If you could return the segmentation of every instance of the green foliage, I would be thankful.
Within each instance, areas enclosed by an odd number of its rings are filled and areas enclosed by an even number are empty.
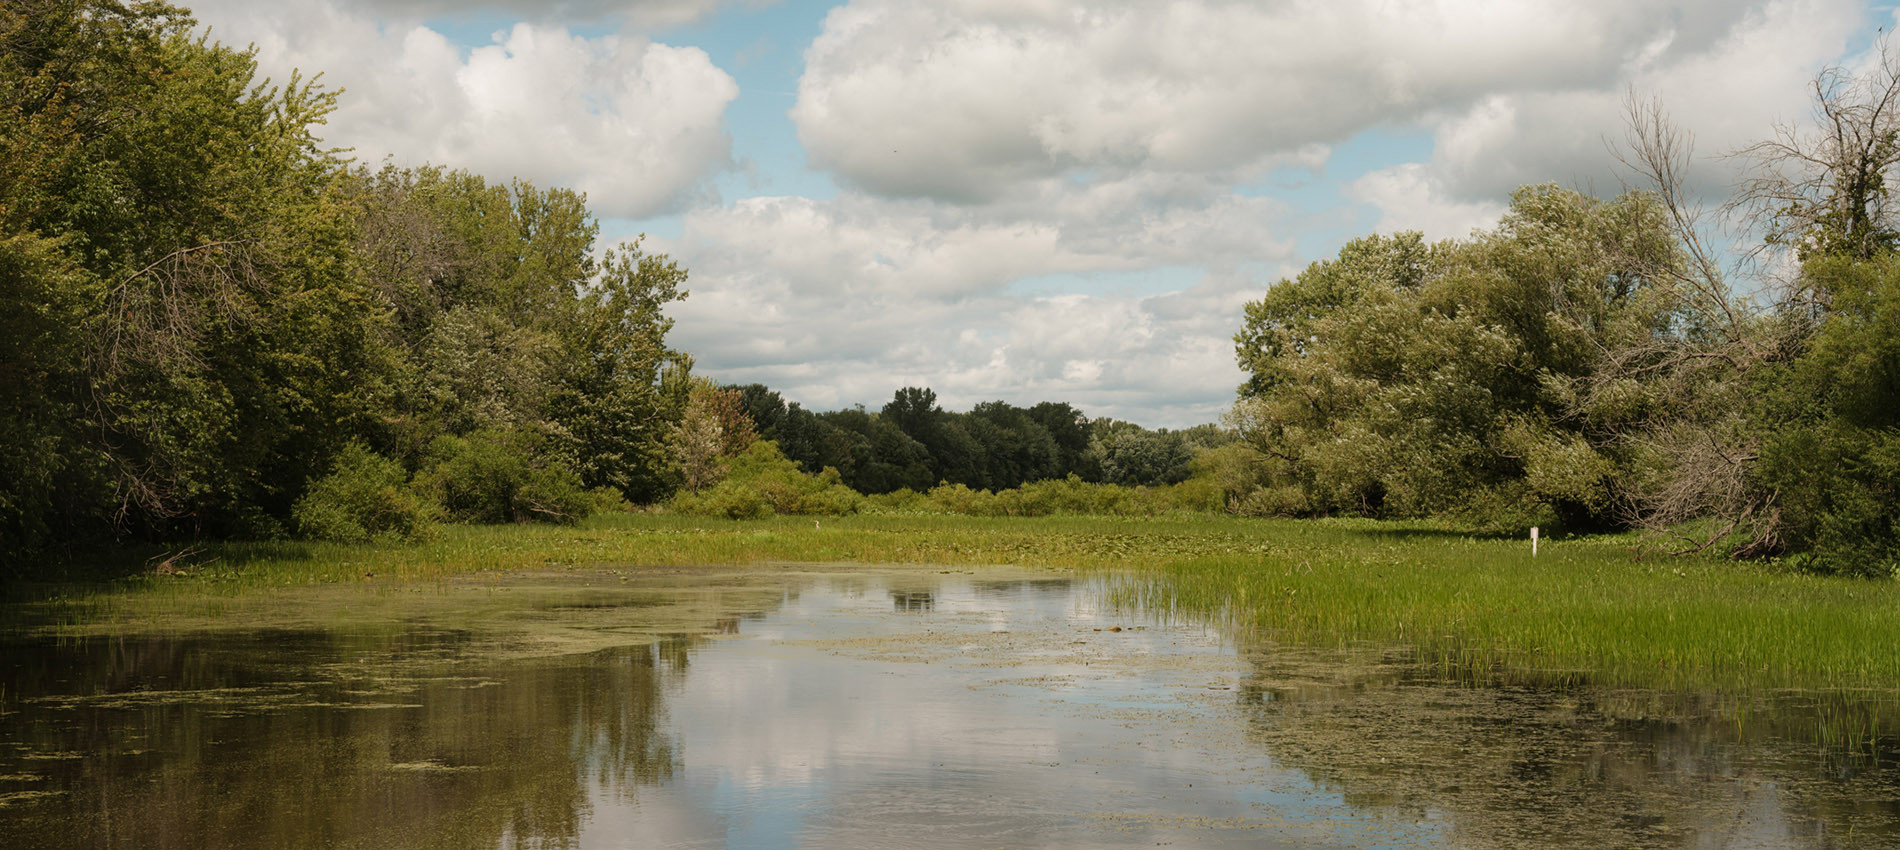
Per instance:
[[[1233,442],[1237,436],[1210,424],[1179,431],[1164,429],[1151,431],[1135,424],[1101,417],[1090,424],[1091,435],[1087,448],[1081,455],[1084,478],[1129,486],[1171,485],[1186,481],[1193,473],[1193,460],[1203,452]]]
[[[121,531],[150,536],[242,532],[287,517],[296,492],[377,403],[378,382],[366,378],[380,354],[371,333],[378,315],[348,271],[347,216],[334,191],[334,164],[310,131],[332,107],[333,97],[295,76],[279,87],[255,82],[251,55],[193,38],[190,18],[168,5],[36,0],[0,8],[0,174],[0,262],[24,274],[4,287],[4,336],[31,342],[35,351],[17,361],[19,424],[43,459],[3,482],[0,503],[27,539]]]
[[[866,502],[881,512],[941,514],[987,517],[1098,516],[1155,516],[1168,513],[1220,510],[1219,492],[1204,482],[1192,481],[1166,487],[1134,487],[1088,482],[1073,474],[1062,479],[1048,479],[998,491],[973,489],[963,484],[941,484],[922,493],[906,489],[868,497]]]
[[[750,519],[780,514],[803,515],[841,515],[855,513],[862,507],[863,497],[843,484],[837,470],[828,468],[815,475],[803,472],[795,462],[787,458],[771,440],[758,440],[742,453],[724,461],[725,473],[718,484],[698,492],[682,490],[671,501],[672,510],[682,514]]]
[[[1297,487],[1275,486],[1270,474],[1270,466],[1262,460],[1254,449],[1243,443],[1231,442],[1202,452],[1193,459],[1191,484],[1196,488],[1199,504],[1208,511],[1226,511],[1248,517],[1278,517],[1303,515],[1307,510],[1304,493]]]
[[[684,271],[664,257],[645,253],[637,241],[593,257],[597,227],[579,194],[563,189],[542,190],[524,182],[492,186],[476,175],[436,168],[386,169],[351,172],[345,182],[358,215],[355,250],[380,301],[392,310],[384,342],[401,356],[389,376],[396,389],[390,439],[418,454],[438,436],[492,428],[531,428],[550,435],[547,452],[557,455],[591,487],[613,487],[639,500],[656,499],[669,489],[664,439],[684,405],[686,360],[663,344],[671,323],[662,313],[665,304],[683,297]]]
[[[1008,490],[1025,484],[1077,475],[1086,480],[1137,486],[1179,483],[1191,476],[1190,461],[1197,452],[1235,439],[1232,434],[1209,424],[1181,431],[1149,431],[1134,424],[1107,419],[1092,421],[1069,403],[1042,402],[1026,409],[1000,401],[978,403],[967,414],[943,410],[929,388],[904,387],[879,412],[856,408],[820,413],[810,412],[757,384],[732,388],[762,437],[773,440],[807,471],[837,468],[845,484],[863,493],[884,494],[905,490],[920,492],[942,481],[980,490]]]
[[[1606,203],[1551,186],[1520,189],[1499,228],[1466,241],[1426,245],[1415,234],[1361,239],[1248,305],[1246,326],[1235,339],[1241,365],[1252,373],[1231,418],[1258,455],[1256,492],[1229,496],[1239,511],[1258,514],[1349,514],[1401,517],[1460,515],[1503,528],[1560,517],[1575,528],[1614,524],[1614,494],[1636,465],[1622,431],[1600,424],[1611,414],[1576,401],[1594,389],[1616,335],[1653,339],[1673,332],[1669,301],[1649,296],[1653,275],[1679,262],[1655,199],[1636,193]]]
[[[686,491],[698,492],[716,483],[726,472],[721,460],[734,457],[745,451],[758,438],[739,391],[717,388],[710,380],[695,378],[692,383],[681,418],[669,431],[666,442],[671,468]]]
[[[1360,302],[1368,292],[1392,289],[1415,290],[1429,277],[1439,275],[1451,252],[1448,247],[1427,245],[1418,233],[1408,232],[1389,237],[1374,235],[1349,242],[1334,260],[1315,263],[1293,279],[1280,281],[1262,299],[1245,305],[1243,330],[1235,337],[1240,366],[1251,375],[1240,391],[1244,398],[1267,393],[1289,378],[1282,370],[1318,342],[1313,333],[1318,322]]]
[[[1812,285],[1830,293],[1833,310],[1825,317],[1805,352],[1784,366],[1758,375],[1757,388],[1771,432],[1762,449],[1756,480],[1775,493],[1782,534],[1800,566],[1822,572],[1885,577],[1900,573],[1900,257],[1888,253],[1866,262],[1843,256],[1810,259],[1804,270]]]
[[[685,358],[665,347],[664,305],[683,296],[684,270],[634,243],[596,258],[597,227],[578,192],[488,184],[474,175],[435,168],[352,170],[323,148],[315,132],[336,99],[298,74],[278,84],[258,80],[253,55],[206,40],[183,10],[160,3],[122,4],[105,0],[22,0],[0,6],[0,398],[0,425],[11,436],[0,452],[0,559],[24,559],[37,549],[87,537],[162,539],[279,534],[346,445],[358,442],[382,448],[405,467],[419,466],[436,439],[502,431],[542,434],[514,505],[457,508],[465,516],[581,515],[574,493],[603,488],[651,500],[667,489],[662,437],[684,403]]]
[[[349,444],[339,453],[329,474],[308,484],[292,511],[299,532],[310,538],[350,543],[375,540],[411,542],[427,538],[433,531],[436,508],[409,486],[406,472],[399,462],[377,455],[359,443]]]
[[[589,515],[602,499],[585,488],[579,475],[559,460],[544,454],[545,439],[528,430],[491,428],[473,432],[466,437],[446,436],[436,438],[425,457],[425,467],[416,474],[416,485],[456,520],[481,523],[534,522],[572,523]]]

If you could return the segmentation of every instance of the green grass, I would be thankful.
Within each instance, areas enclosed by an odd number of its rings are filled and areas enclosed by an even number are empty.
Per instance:
[[[990,518],[936,515],[866,515],[821,519],[785,517],[745,522],[658,515],[610,515],[576,526],[449,527],[432,542],[410,546],[273,543],[219,543],[186,560],[177,575],[131,574],[106,584],[16,586],[12,593],[56,610],[64,599],[73,620],[101,616],[100,597],[238,597],[269,588],[352,582],[438,582],[460,574],[523,569],[765,564],[779,562],[947,565],[1014,565],[1128,572],[1115,591],[1118,600],[1172,616],[1222,622],[1258,641],[1330,648],[1359,648],[1412,658],[1456,677],[1644,685],[1792,688],[1895,688],[1900,671],[1900,584],[1788,574],[1763,565],[1661,556],[1632,536],[1547,541],[1534,561],[1526,541],[1469,536],[1445,526],[1357,521],[1263,521],[1218,516]]]
[[[1225,621],[1272,643],[1394,652],[1455,678],[1535,684],[1581,682],[1656,687],[1895,689],[1900,683],[1900,587],[1892,583],[1812,576],[1716,559],[1662,557],[1627,536],[1547,542],[1533,561],[1526,541],[1467,538],[1416,531],[1315,527],[1286,534],[1273,551],[1257,556],[1211,556],[1176,560],[1130,582],[1120,594],[1128,602]]]

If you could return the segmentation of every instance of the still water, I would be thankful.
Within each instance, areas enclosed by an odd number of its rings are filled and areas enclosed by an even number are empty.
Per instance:
[[[0,651],[0,848],[712,848],[1315,847],[1900,847],[1900,755],[1872,695],[1737,695],[1472,687],[1432,680],[1393,660],[1279,649],[1105,605],[1112,578],[911,572],[674,576],[645,584],[542,577],[405,599],[375,596],[383,614],[321,626],[195,629],[164,636],[63,639],[13,637]]]

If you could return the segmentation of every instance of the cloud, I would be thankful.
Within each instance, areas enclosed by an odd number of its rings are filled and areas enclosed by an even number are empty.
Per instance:
[[[1334,144],[1368,128],[1455,114],[1503,93],[1530,95],[1579,89],[1614,90],[1628,67],[1696,55],[1757,12],[1747,5],[1715,0],[1660,5],[1643,0],[1585,4],[1566,2],[1332,2],[1024,3],[857,0],[832,11],[810,50],[792,116],[813,163],[874,194],[981,202],[995,200],[1020,183],[1062,175],[1089,179],[1139,172],[1245,175]]]
[[[428,27],[396,20],[378,22],[349,8],[316,0],[283,4],[210,6],[199,13],[221,41],[255,43],[262,71],[282,80],[295,68],[323,72],[324,85],[345,90],[324,134],[329,143],[351,147],[359,160],[372,164],[387,156],[402,164],[433,163],[468,169],[499,181],[515,177],[587,191],[592,208],[601,215],[636,217],[677,209],[705,191],[707,176],[730,165],[730,142],[723,124],[724,108],[738,96],[738,85],[699,48],[669,46],[637,36],[580,37],[561,27],[519,23],[497,36],[496,42],[465,51]]]
[[[1242,303],[1264,289],[1264,262],[1288,259],[1292,244],[1271,234],[1286,209],[1274,201],[1223,194],[1179,204],[1156,204],[1152,186],[1106,184],[1012,210],[886,199],[848,192],[825,202],[799,197],[753,198],[688,214],[682,239],[653,245],[691,269],[690,298],[672,309],[675,343],[694,353],[701,370],[727,382],[762,382],[818,410],[881,401],[902,385],[929,385],[953,408],[999,398],[1020,404],[1067,399],[1091,413],[1171,426],[1213,421],[1240,380],[1230,346]],[[1111,275],[1122,281],[1163,274],[1182,267],[1193,282],[1185,291],[1148,295],[1105,287],[1095,293],[1023,294],[1011,284],[1044,275]]]
[[[1504,203],[1492,201],[1462,201],[1449,198],[1442,182],[1423,163],[1407,163],[1368,173],[1348,184],[1346,191],[1351,198],[1380,208],[1382,215],[1375,227],[1378,232],[1387,233],[1409,230],[1420,231],[1429,241],[1468,237],[1473,230],[1495,226],[1505,210]]]
[[[1623,135],[1626,96],[1659,97],[1674,123],[1694,134],[1699,158],[1691,177],[1702,190],[1720,200],[1734,179],[1737,163],[1719,158],[1769,134],[1776,121],[1804,121],[1809,109],[1809,83],[1821,66],[1838,60],[1866,23],[1864,6],[1842,0],[1779,0],[1742,7],[1745,13],[1718,34],[1685,44],[1681,33],[1664,27],[1644,50],[1625,62],[1613,84],[1531,92],[1497,91],[1463,109],[1433,119],[1436,146],[1431,167],[1439,192],[1459,201],[1500,198],[1519,185],[1553,181],[1606,194],[1621,188],[1612,149]]]
[[[494,15],[537,22],[598,23],[610,21],[645,29],[682,25],[703,19],[722,7],[739,5],[756,7],[770,5],[774,0],[603,0],[339,0],[340,4],[363,13],[385,18],[416,19],[438,16]]]

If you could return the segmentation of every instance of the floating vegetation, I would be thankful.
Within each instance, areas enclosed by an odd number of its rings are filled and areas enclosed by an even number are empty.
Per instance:
[[[24,791],[0,792],[0,809],[12,805],[65,795],[68,792],[56,790],[28,790]]]
[[[400,772],[449,774],[448,773],[478,772],[491,769],[485,766],[471,765],[448,765],[436,760],[425,760],[412,762],[392,763],[388,770]]]

